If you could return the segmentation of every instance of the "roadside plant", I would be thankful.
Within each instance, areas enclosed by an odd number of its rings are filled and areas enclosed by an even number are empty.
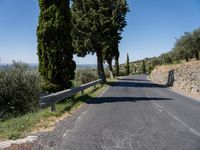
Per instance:
[[[9,66],[5,69],[0,72],[0,107],[0,118],[3,119],[11,117],[14,117],[25,114],[25,113],[30,112],[36,111],[38,108],[39,95],[41,91],[40,84],[41,86],[41,79],[39,73],[35,70],[30,70],[27,64],[24,64],[20,62],[13,62],[13,64]]]
[[[39,63],[39,71],[44,80],[43,89],[49,92],[54,92],[70,88],[72,84],[71,80],[74,79],[75,73],[76,64],[73,60],[73,54],[74,52],[72,46],[72,41],[70,33],[71,31],[71,11],[69,7],[69,0],[39,0],[40,11],[39,20],[39,24],[37,28],[38,53]]]

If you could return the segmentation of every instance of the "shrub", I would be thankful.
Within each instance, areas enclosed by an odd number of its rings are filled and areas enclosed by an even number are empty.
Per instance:
[[[74,86],[79,86],[86,83],[97,80],[98,78],[97,74],[96,69],[83,69],[85,70],[79,69],[81,70],[76,70],[76,73],[74,81]]]
[[[148,74],[151,74],[152,70],[153,72],[154,67],[150,64],[148,66]]]
[[[119,72],[119,76],[126,76],[126,74],[125,70],[120,70]]]
[[[26,112],[35,111],[38,107],[38,102],[40,91],[40,84],[41,82],[39,74],[37,71],[31,70],[29,69],[28,65],[24,64],[20,62],[19,63],[13,62],[13,64],[5,69],[1,71],[0,76],[0,107],[0,119],[4,119],[11,116],[16,117],[16,116],[25,114]]]
[[[104,71],[106,78],[110,78],[110,73],[108,68],[107,68],[105,69],[104,70]],[[113,73],[114,75],[114,70]]]

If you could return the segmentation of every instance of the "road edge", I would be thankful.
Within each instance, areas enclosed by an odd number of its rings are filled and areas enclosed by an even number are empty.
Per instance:
[[[184,96],[198,102],[200,102],[200,96],[190,92],[187,92],[183,90],[179,89],[175,87],[167,87],[167,89],[173,92],[182,96]],[[161,83],[151,80],[152,79],[148,76],[147,75],[147,79],[152,82],[158,84],[159,84]]]

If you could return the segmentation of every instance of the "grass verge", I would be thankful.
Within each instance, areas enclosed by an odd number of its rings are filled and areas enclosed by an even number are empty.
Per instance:
[[[103,90],[105,90],[108,86],[113,84],[116,80],[107,79],[107,84],[100,85],[97,85],[95,89],[92,87],[84,91],[85,94],[83,95],[79,93],[68,99],[61,102],[56,105],[56,112],[50,112],[50,108],[47,108],[33,113],[29,113],[23,116],[15,118],[12,118],[5,121],[1,121],[0,124],[0,141],[6,140],[9,139],[15,139],[22,138],[26,136],[32,132],[48,130],[51,130],[56,122],[63,119],[68,116],[75,110],[79,108],[83,104],[90,99],[97,96],[101,94]]]

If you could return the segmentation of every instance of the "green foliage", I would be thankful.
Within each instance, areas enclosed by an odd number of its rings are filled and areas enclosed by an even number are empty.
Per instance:
[[[191,34],[189,33],[184,33],[186,34],[179,39],[177,41],[175,45],[173,51],[174,49],[175,58],[178,59],[184,59],[188,62],[190,60],[188,59],[193,57],[192,51],[192,47],[191,43],[192,45]]]
[[[142,73],[146,74],[146,67],[145,60],[143,60],[142,63]]]
[[[148,71],[149,74],[156,66],[161,65],[174,64],[178,64],[182,62],[183,60],[188,61],[191,59],[196,58],[194,59],[199,60],[200,46],[200,27],[192,32],[187,32],[182,36],[178,39],[177,39],[175,44],[172,50],[168,52],[164,53],[157,57],[147,58],[146,58],[142,60],[138,60],[130,63],[130,68],[132,68],[133,72],[136,73],[143,73],[147,71]],[[147,65],[147,66],[144,67],[145,63],[146,61]],[[148,70],[144,71],[146,70],[143,68],[147,68]]]
[[[98,95],[108,86],[106,84],[102,85],[98,84],[95,91],[93,87],[92,87],[86,90],[85,89],[85,93],[84,97],[81,93],[76,94],[73,99],[67,99],[67,100],[57,104],[56,106],[57,108],[57,112],[50,112],[49,108],[35,112],[31,113],[27,113],[26,115],[15,118],[13,118],[3,121],[0,122],[0,139],[16,139],[20,137],[24,137],[25,136],[33,130],[35,130],[37,127],[42,128],[47,128],[52,126],[49,124],[49,120],[52,120],[52,117],[55,118],[55,121],[59,118],[56,118],[61,116],[67,112],[69,112],[73,109],[74,109],[78,108],[81,104]],[[114,81],[109,79],[110,83]]]
[[[129,55],[127,53],[126,67],[125,65],[126,71],[126,75],[129,75],[130,73],[129,58]]]
[[[75,62],[71,59],[73,59],[73,53],[72,42],[70,34],[71,30],[71,15],[69,5],[69,0],[52,0],[48,1],[44,0],[39,0],[40,10],[39,21],[39,25],[37,29],[38,45],[39,69],[40,73],[44,80],[43,88],[48,91],[53,92],[65,89],[70,88],[72,84],[70,80],[74,78],[75,74],[74,71],[76,67]]]
[[[154,67],[161,64],[161,62],[157,57],[153,57],[151,60],[152,66]]]
[[[198,29],[193,31],[193,40],[192,38],[193,44],[193,49],[194,47],[193,51],[197,60],[199,60],[200,58],[199,54],[200,52],[200,28]]]
[[[119,50],[118,45],[121,39],[121,34],[123,30],[123,29],[126,25],[126,18],[125,20],[126,15],[129,10],[128,7],[127,2],[126,0],[120,1],[118,1],[108,0],[107,5],[104,5],[105,9],[107,9],[106,18],[107,16],[109,23],[110,21],[109,25],[106,30],[108,31],[108,34],[103,38],[105,38],[103,56],[104,54],[104,60],[108,63],[110,70],[111,75],[113,71],[112,66],[112,61],[115,57],[115,65],[116,71],[115,73],[118,77],[119,73],[119,61],[118,63],[119,55]],[[112,74],[111,77],[113,76]]]
[[[109,1],[101,0],[74,0],[72,7],[72,18],[73,28],[72,32],[73,42],[73,46],[75,47],[77,55],[83,57],[89,53],[97,53],[98,74],[100,78],[105,78],[104,70],[103,65],[103,60],[107,61],[110,67],[111,72],[112,70],[112,59],[118,55],[119,55],[118,44],[120,39],[121,39],[120,35],[126,25],[125,16],[128,10],[127,4],[126,0],[117,1],[107,0]]]
[[[72,6],[72,19],[73,27],[72,34],[73,42],[73,46],[77,55],[83,57],[89,53],[93,53],[92,54],[96,53],[97,55],[97,59],[98,75],[99,77],[104,79],[105,81],[105,77],[103,65],[103,58],[102,54],[104,38],[103,37],[107,34],[105,29],[107,24],[106,22],[106,18],[104,14],[105,10],[102,9],[104,4],[96,0],[92,1],[88,0],[74,0]]]
[[[13,117],[24,114],[28,112],[34,111],[38,109],[38,105],[40,90],[41,92],[40,87],[41,79],[39,74],[35,71],[29,69],[27,65],[20,62],[19,63],[13,62],[13,64],[4,70],[1,71],[0,80],[0,110],[0,118],[3,119],[10,117]]]
[[[198,29],[191,32],[187,32],[182,36],[178,39],[177,40],[172,52],[173,55],[174,53],[174,60],[183,59],[185,59],[187,61],[192,58],[196,58],[196,60],[199,60],[200,39],[200,29]]]
[[[149,63],[148,68],[148,75],[149,73],[150,75],[153,70],[154,69],[152,65]]]
[[[106,78],[110,78],[111,80],[110,76],[111,78],[110,71],[108,68],[105,68],[105,74]]]
[[[193,58],[194,58],[197,60],[199,60],[200,44],[200,28],[198,29],[197,29],[192,32],[187,32],[182,36],[178,39],[177,39],[173,49],[170,51],[166,53],[164,53],[157,57],[149,58],[149,63],[151,63],[153,68],[158,65],[173,64],[177,64],[181,62],[181,60],[185,60],[186,62]],[[138,63],[136,62],[135,62],[133,63]]]
[[[77,69],[74,81],[74,86],[76,86],[74,87],[79,86],[83,84],[87,84],[86,83],[94,81],[98,79],[98,77],[95,69],[87,69],[81,70],[82,69],[78,70]]]
[[[171,52],[167,52],[169,53],[164,53],[160,55],[161,63],[164,64],[171,64],[173,60],[172,61],[172,57]]]
[[[127,74],[125,70],[120,70],[119,72],[119,76],[126,76]]]

